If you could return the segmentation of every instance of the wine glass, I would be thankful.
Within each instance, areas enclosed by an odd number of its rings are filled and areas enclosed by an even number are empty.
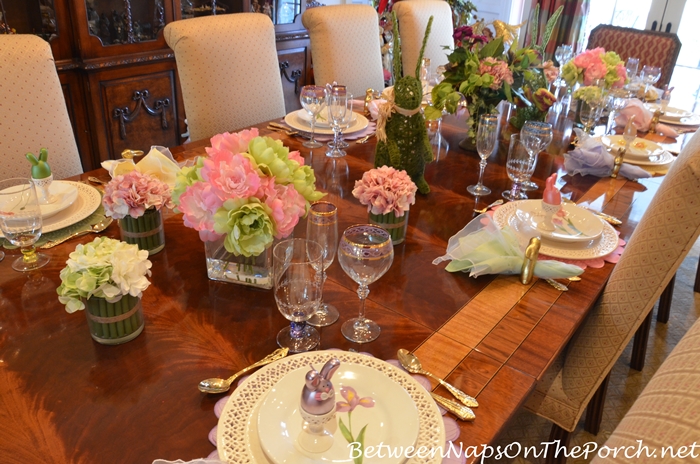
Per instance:
[[[654,84],[660,79],[661,75],[661,68],[656,66],[645,65],[642,69],[640,76],[642,81],[645,85],[645,98],[648,91],[649,87]]]
[[[509,149],[506,166],[506,170],[509,177],[513,183],[511,189],[503,192],[502,196],[508,200],[512,201],[529,198],[521,190],[520,184],[529,178],[534,171],[534,163],[528,151],[522,143],[520,134],[512,134],[510,140]]]
[[[331,149],[326,152],[326,155],[330,157],[343,157],[347,153],[339,147],[339,141],[340,125],[344,122],[347,110],[347,92],[345,86],[338,85],[334,85],[326,89],[326,98],[328,110],[328,117],[334,132],[334,138],[333,143],[328,145]]]
[[[636,76],[638,70],[639,64],[639,58],[629,57],[628,58],[626,64],[626,70],[628,78],[631,80]]]
[[[338,260],[344,272],[354,281],[360,285],[357,292],[361,302],[359,316],[344,322],[341,328],[341,332],[348,340],[360,343],[371,342],[379,336],[381,329],[377,324],[365,317],[365,301],[369,293],[368,285],[374,282],[387,272],[393,261],[394,254],[392,241],[388,232],[381,227],[370,225],[354,225],[345,230],[340,241],[338,251]]]
[[[280,347],[287,348],[294,353],[307,351],[315,347],[320,342],[320,336],[317,330],[305,323],[316,311],[322,300],[322,293],[323,251],[321,245],[316,242],[298,238],[285,240],[274,246],[273,254],[274,295],[278,308],[284,317],[291,321],[290,326],[282,329],[277,336],[277,342]]]
[[[622,137],[625,142],[625,151],[628,151],[631,143],[633,143],[636,138],[637,134],[637,129],[634,123],[634,115],[628,121],[623,131]]]
[[[12,263],[12,268],[17,271],[23,272],[37,269],[47,264],[50,260],[48,256],[36,252],[34,245],[41,235],[42,229],[42,216],[34,185],[29,178],[11,178],[0,182],[0,227],[6,239],[14,245],[21,247],[22,256]]]
[[[318,148],[323,146],[323,144],[315,140],[315,129],[316,121],[325,101],[325,91],[324,87],[312,85],[302,87],[300,97],[301,103],[304,109],[310,117],[311,132],[311,136],[310,140],[304,142],[302,145],[308,148]]]
[[[492,154],[496,144],[498,132],[498,115],[494,114],[487,114],[480,117],[477,135],[476,147],[481,159],[480,164],[480,171],[477,185],[471,185],[467,187],[467,191],[473,195],[478,196],[491,194],[491,190],[482,184],[482,178],[487,162],[487,158]]]
[[[520,141],[530,155],[533,167],[536,165],[538,153],[546,148],[552,141],[553,135],[552,124],[538,121],[526,121],[521,131]],[[521,188],[526,191],[531,190],[537,190],[539,186],[530,180],[529,178],[521,183]]]
[[[602,106],[598,100],[594,100],[589,102],[582,100],[581,106],[580,119],[584,127],[584,133],[589,134],[599,118],[602,112]]]
[[[571,45],[563,44],[556,48],[555,53],[555,58],[557,62],[560,69],[565,64],[572,58],[573,54],[573,50]],[[563,79],[560,72],[554,84],[557,88],[557,94],[562,83]]]
[[[318,201],[311,205],[308,213],[306,238],[321,245],[323,252],[323,266],[322,279],[325,284],[326,272],[334,260],[338,244],[337,207],[330,202],[322,201]],[[321,327],[331,325],[338,319],[339,315],[338,310],[333,306],[322,301],[317,310],[307,322],[314,326]]]
[[[328,142],[328,146],[332,148],[336,147],[342,149],[349,147],[349,143],[343,139],[343,129],[349,128],[352,124],[355,117],[353,110],[353,101],[354,97],[352,94],[346,93],[346,109],[345,114],[340,124],[338,135],[338,139],[337,146],[335,141]]]

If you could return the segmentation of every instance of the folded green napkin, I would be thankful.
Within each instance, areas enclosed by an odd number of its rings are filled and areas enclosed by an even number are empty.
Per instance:
[[[488,214],[482,214],[473,220],[449,240],[446,254],[434,260],[433,264],[438,264],[443,261],[452,261],[446,266],[446,271],[453,272],[460,271],[465,272],[469,271],[471,277],[477,277],[484,274],[520,274],[524,258],[524,251],[520,248],[519,243],[514,231],[507,226],[500,230]],[[534,269],[534,275],[544,279],[566,278],[579,275],[584,271],[580,267],[552,260],[538,260]]]

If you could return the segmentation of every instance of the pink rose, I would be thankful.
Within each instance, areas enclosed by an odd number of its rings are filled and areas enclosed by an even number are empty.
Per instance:
[[[257,128],[251,128],[253,129],[243,131],[236,133],[226,133],[215,135],[210,141],[213,149],[227,151],[233,153],[241,153],[248,152],[248,146],[250,141],[254,138],[259,136],[259,132]]]
[[[183,217],[184,225],[200,232],[200,238],[205,241],[211,241],[221,236],[213,233],[214,225],[214,213],[223,205],[223,201],[217,196],[211,184],[203,182],[196,182],[185,191],[180,197],[178,209],[183,213]],[[202,238],[203,235],[209,238]]]
[[[306,202],[303,196],[301,196],[291,184],[286,186],[277,184],[274,188],[277,195],[266,198],[265,204],[273,211],[271,215],[274,221],[276,228],[275,238],[280,239],[288,237],[298,223],[300,218],[306,213]]]
[[[204,165],[201,171],[201,176],[205,181],[210,182],[215,192],[223,202],[229,198],[246,198],[255,194],[259,188],[261,180],[257,172],[253,168],[249,159],[241,154],[237,154],[233,155],[231,152],[212,148],[208,150],[210,157],[204,161]]]

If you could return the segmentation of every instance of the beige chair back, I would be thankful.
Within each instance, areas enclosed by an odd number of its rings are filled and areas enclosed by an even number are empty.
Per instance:
[[[453,32],[452,11],[448,3],[443,0],[422,0],[418,1],[402,1],[395,3],[393,10],[397,16],[401,41],[402,62],[404,75],[415,75],[416,66],[426,27],[430,16],[434,16],[430,34],[423,57],[430,59],[432,71],[448,62],[447,56],[450,50],[446,50],[442,47],[454,45]]]
[[[615,267],[600,299],[577,331],[562,357],[557,360],[537,385],[536,390],[526,404],[526,408],[550,420],[566,430],[573,431],[588,403],[660,296],[700,233],[700,133],[696,133],[673,164],[632,235],[619,261]]]
[[[24,155],[30,151],[38,157],[40,148],[48,148],[48,159],[55,180],[83,173],[79,154],[61,86],[49,44],[39,37],[28,35],[0,35],[0,164],[0,179],[15,177],[29,177],[31,165]]]
[[[323,86],[334,81],[347,86],[348,90],[357,98],[363,98],[368,88],[381,91],[384,87],[384,78],[383,74],[378,16],[375,10],[369,5],[346,4],[311,8],[306,10],[302,17],[302,23],[309,32],[315,83]]]
[[[269,17],[260,13],[238,13],[182,20],[169,23],[164,30],[164,38],[175,54],[191,140],[205,139],[220,133],[238,130],[285,115],[284,98],[276,48],[274,27]]]
[[[618,450],[629,446],[629,453],[621,452],[615,456],[604,451],[593,459],[592,464],[652,462],[658,464],[683,462],[682,456],[689,462],[698,462],[700,451],[697,445],[692,455],[689,448],[681,449],[698,442],[700,435],[700,321],[696,321],[654,375],[644,390],[604,445]],[[639,447],[639,439],[649,451],[642,449],[639,457],[635,454]],[[661,458],[662,449],[673,450]],[[649,458],[653,453],[657,453],[655,457]]]

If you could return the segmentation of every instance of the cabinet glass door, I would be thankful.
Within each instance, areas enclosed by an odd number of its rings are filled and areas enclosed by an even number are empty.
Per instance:
[[[163,0],[85,0],[87,12],[88,26],[90,34],[99,38],[104,46],[136,43],[155,40],[158,33],[166,24]]]
[[[16,33],[23,34],[34,34],[43,38],[48,41],[57,37],[58,31],[55,12],[54,0],[1,0],[0,19],[0,34]]]

